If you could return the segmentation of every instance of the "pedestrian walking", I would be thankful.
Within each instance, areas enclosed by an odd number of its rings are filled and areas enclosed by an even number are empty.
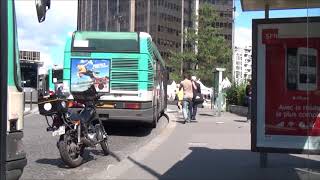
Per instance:
[[[177,91],[176,95],[177,99],[177,105],[179,109],[179,111],[180,109],[182,113],[182,103],[184,94],[183,93],[183,89],[180,89],[179,91],[180,86],[178,83],[177,87]]]
[[[198,105],[203,103],[204,100],[202,95],[201,93],[201,89],[200,85],[197,81],[197,80],[196,76],[192,76],[191,78],[192,84],[193,93],[193,97],[191,105],[192,107],[191,116],[191,120],[196,120],[197,109]]]
[[[246,92],[246,99],[248,107],[247,120],[247,122],[250,118],[251,120],[251,104],[252,88],[251,81],[250,79],[248,84],[247,84],[245,92]]]
[[[191,118],[192,106],[191,106],[193,95],[192,83],[188,74],[184,74],[184,80],[180,83],[180,87],[179,90],[183,89],[183,101],[182,105],[183,107],[183,111],[184,123],[189,122],[191,122]]]

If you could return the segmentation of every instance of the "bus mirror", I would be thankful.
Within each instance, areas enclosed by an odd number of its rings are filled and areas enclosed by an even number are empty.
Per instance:
[[[37,14],[39,23],[43,22],[45,19],[46,13],[49,8],[50,10],[50,1],[52,0],[35,0]]]

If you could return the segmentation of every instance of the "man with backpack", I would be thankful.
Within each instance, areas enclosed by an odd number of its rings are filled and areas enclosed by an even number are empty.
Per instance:
[[[201,89],[200,85],[197,81],[197,80],[196,76],[192,76],[191,78],[193,93],[192,105],[191,120],[196,120],[197,108],[199,104],[203,103],[203,97],[201,93]]]

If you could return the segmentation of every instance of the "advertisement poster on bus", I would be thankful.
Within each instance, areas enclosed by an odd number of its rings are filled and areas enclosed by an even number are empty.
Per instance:
[[[311,151],[316,152],[320,150],[319,142],[320,138],[320,55],[320,18],[310,18],[307,22],[307,18],[290,18],[287,19],[253,20],[253,30],[254,34],[253,41],[253,69],[255,85],[253,95],[253,106],[255,120],[252,125],[253,131],[252,140],[253,146],[253,150],[265,149],[281,149],[290,152],[304,152]]]
[[[74,92],[79,92],[87,90],[89,86],[94,85],[96,89],[97,92],[108,92],[110,91],[109,87],[110,67],[110,60],[108,59],[83,59],[73,58],[71,61],[71,91]]]

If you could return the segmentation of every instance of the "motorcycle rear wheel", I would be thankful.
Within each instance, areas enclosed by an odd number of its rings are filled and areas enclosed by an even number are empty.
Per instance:
[[[58,147],[60,154],[61,158],[67,166],[73,168],[77,167],[81,165],[83,161],[84,147],[78,147],[78,145],[76,143],[69,135],[65,134],[65,135],[60,136],[60,140],[58,142]]]

